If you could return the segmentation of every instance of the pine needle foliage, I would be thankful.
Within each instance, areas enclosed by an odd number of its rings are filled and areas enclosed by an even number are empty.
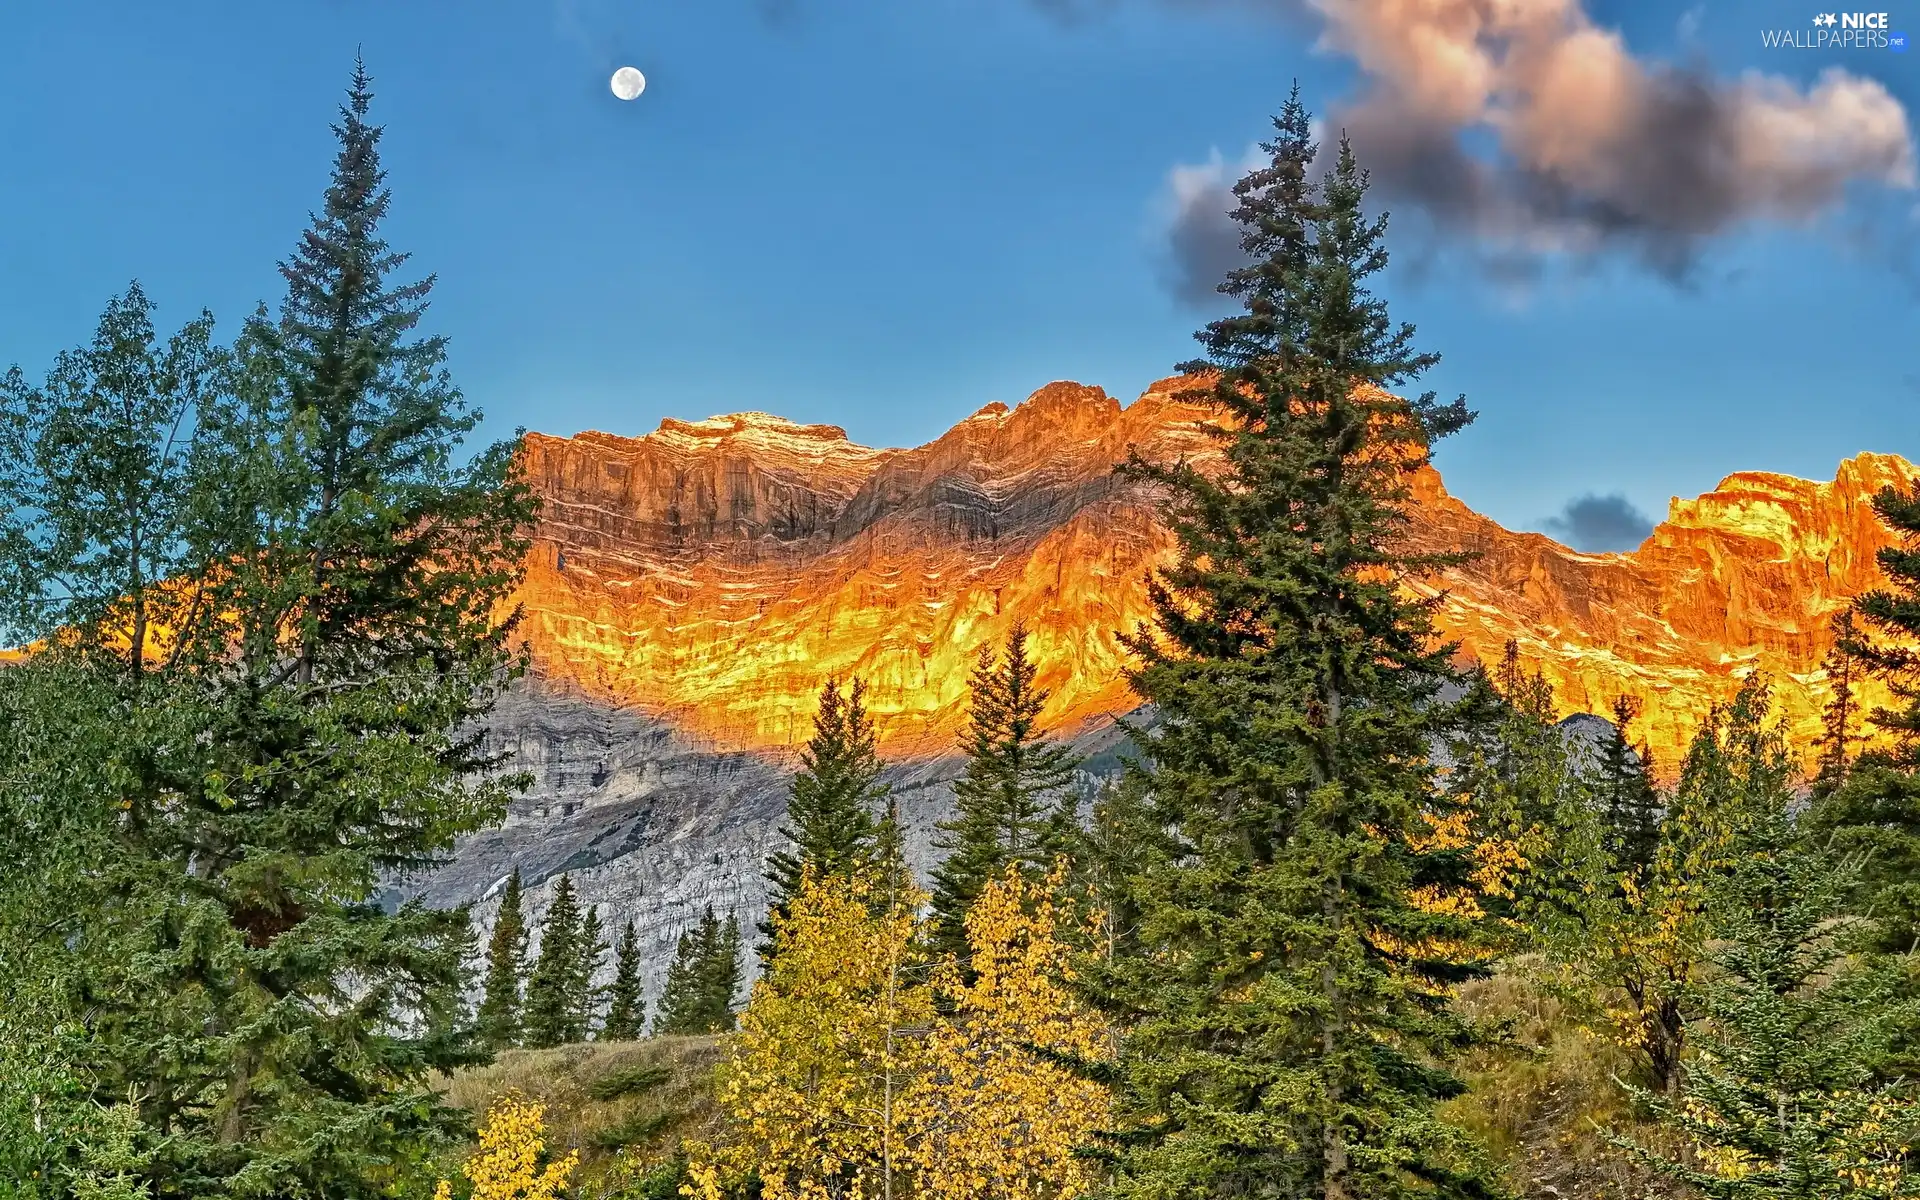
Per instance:
[[[801,768],[790,785],[786,824],[780,832],[791,847],[769,855],[766,874],[770,900],[769,914],[760,926],[763,957],[773,950],[772,929],[807,869],[829,874],[845,874],[869,867],[877,851],[876,811],[887,802],[888,787],[879,781],[883,767],[876,750],[874,725],[864,703],[864,684],[856,678],[844,691],[838,681],[830,679],[822,687],[813,734],[801,756]]]
[[[1855,610],[1850,606],[1833,615],[1829,624],[1834,641],[1822,664],[1829,688],[1829,697],[1822,710],[1822,733],[1815,743],[1819,750],[1818,766],[1813,785],[1818,793],[1830,793],[1844,784],[1858,748],[1867,739],[1858,732],[1863,724],[1858,695],[1862,663],[1858,660],[1861,641]]]
[[[1912,1024],[1913,1002],[1900,999],[1902,965],[1886,957],[1856,954],[1863,923],[1848,913],[1861,861],[1805,836],[1791,814],[1796,802],[1785,771],[1762,771],[1734,814],[1725,870],[1708,880],[1711,960],[1718,970],[1701,981],[1684,1097],[1640,1093],[1642,1099],[1685,1136],[1689,1152],[1680,1157],[1645,1151],[1666,1174],[1717,1200],[1767,1200],[1775,1197],[1920,1196],[1910,1148],[1920,1136],[1920,1101],[1911,1085],[1876,1078],[1896,1037]],[[1771,744],[1745,750],[1784,764],[1788,750],[1772,731],[1761,731]]]
[[[1879,550],[1876,560],[1892,586],[1863,594],[1855,603],[1861,627],[1844,643],[1848,652],[1891,686],[1899,706],[1871,713],[1872,722],[1898,739],[1897,762],[1905,768],[1920,768],[1920,492],[1889,488],[1875,497],[1874,507],[1881,520],[1897,535],[1897,543]]]
[[[603,932],[597,906],[588,909],[582,925],[579,947],[579,960],[572,979],[572,1000],[581,1032],[580,1040],[585,1040],[594,1030],[599,1018],[599,1009],[605,992],[594,983],[610,947],[603,939]]]
[[[1856,599],[1852,634],[1840,647],[1857,670],[1883,680],[1894,692],[1895,704],[1864,714],[1866,722],[1883,733],[1892,745],[1859,753],[1845,767],[1845,777],[1837,787],[1816,787],[1811,817],[1814,826],[1865,857],[1855,906],[1873,911],[1880,931],[1879,950],[1904,953],[1920,943],[1920,491],[1888,489],[1875,498],[1874,508],[1899,541],[1878,551],[1879,564],[1890,584]],[[1835,712],[1830,708],[1826,755],[1834,756]]]
[[[1472,905],[1498,918],[1498,931],[1486,930],[1505,953],[1529,948],[1536,939],[1539,919],[1580,891],[1586,852],[1573,832],[1590,823],[1591,798],[1581,774],[1578,754],[1558,726],[1552,688],[1538,672],[1527,671],[1513,642],[1491,672],[1477,665],[1467,673],[1465,694],[1454,707],[1457,728],[1446,742],[1445,790],[1455,806],[1453,834],[1470,844]]]
[[[1594,768],[1596,798],[1602,815],[1604,845],[1614,873],[1627,876],[1650,868],[1657,850],[1663,816],[1653,773],[1653,760],[1646,745],[1632,742],[1632,725],[1640,714],[1639,702],[1624,694],[1614,699],[1611,711],[1612,731],[1601,747]]]
[[[1764,679],[1750,677],[1730,702],[1714,707],[1690,743],[1677,783],[1663,799],[1655,847],[1645,865],[1621,864],[1603,849],[1609,813],[1597,805],[1587,835],[1570,822],[1566,846],[1594,846],[1579,886],[1567,889],[1564,905],[1539,920],[1540,939],[1560,975],[1560,994],[1593,1030],[1635,1055],[1634,1083],[1656,1094],[1678,1096],[1684,1085],[1690,1032],[1699,1009],[1702,975],[1712,969],[1708,949],[1713,935],[1713,882],[1727,871],[1734,853],[1732,839],[1738,818],[1786,786],[1792,772],[1769,720],[1769,693]]]
[[[562,874],[555,883],[552,897],[542,923],[537,960],[527,984],[523,1020],[525,1044],[532,1048],[543,1048],[583,1041],[586,1031],[580,1001],[579,975],[583,957],[584,914],[580,910],[570,876]]]
[[[998,654],[992,646],[983,647],[970,680],[969,727],[961,742],[968,761],[964,774],[954,785],[957,815],[940,826],[943,860],[932,876],[935,946],[950,953],[965,954],[965,916],[988,882],[1013,863],[1030,879],[1045,876],[1055,856],[1068,847],[1076,799],[1070,788],[1078,761],[1069,749],[1048,741],[1038,726],[1049,692],[1037,686],[1038,665],[1028,654],[1028,631],[1016,623]]]
[[[653,1031],[657,1034],[700,1034],[724,1032],[735,1027],[734,1000],[739,989],[741,936],[737,918],[731,915],[723,923],[709,907],[698,924],[681,935],[659,1002]]]
[[[608,1010],[599,1036],[601,1040],[612,1041],[634,1040],[640,1036],[644,1025],[645,1002],[642,994],[639,955],[634,925],[630,920],[625,925],[616,950],[616,961],[614,977],[608,989]]]
[[[12,371],[0,391],[0,611],[13,631],[63,630],[35,646],[33,659],[70,666],[88,679],[86,703],[116,730],[100,757],[83,900],[43,916],[40,935],[60,948],[79,1077],[102,1106],[135,1098],[156,1152],[138,1174],[156,1200],[285,1194],[367,1195],[406,1187],[461,1124],[429,1088],[429,1077],[480,1055],[460,1018],[474,938],[465,911],[381,903],[384,880],[443,862],[459,837],[497,821],[516,782],[481,747],[482,717],[519,668],[510,603],[535,505],[504,443],[466,459],[459,448],[479,422],[444,371],[445,340],[419,331],[432,281],[395,282],[405,260],[379,234],[389,206],[366,72],[357,68],[335,129],[340,149],[321,207],[282,270],[288,289],[277,315],[260,310],[230,347],[210,350],[205,317],[162,346],[137,291],[110,307],[94,345],[60,360],[39,385]],[[72,767],[10,787],[21,804],[62,809]]]
[[[514,868],[502,890],[500,905],[489,940],[482,998],[476,1014],[476,1034],[491,1048],[500,1049],[516,1045],[520,1036],[521,991],[526,970],[527,932],[523,907],[523,886],[519,868]]]
[[[1132,1198],[1183,1196],[1466,1197],[1492,1193],[1475,1147],[1435,1116],[1435,1106],[1462,1088],[1445,1063],[1474,1036],[1449,1002],[1449,987],[1476,970],[1459,949],[1473,942],[1473,919],[1417,900],[1422,888],[1465,879],[1465,856],[1433,841],[1433,818],[1448,814],[1428,748],[1450,719],[1438,690],[1456,675],[1425,605],[1403,597],[1396,584],[1443,562],[1404,549],[1409,485],[1435,441],[1470,421],[1463,401],[1403,400],[1388,392],[1433,365],[1367,284],[1386,264],[1382,222],[1362,212],[1367,181],[1344,140],[1332,169],[1316,181],[1310,120],[1295,91],[1265,148],[1270,160],[1235,185],[1246,265],[1221,286],[1245,308],[1200,333],[1208,357],[1186,368],[1208,374],[1218,468],[1132,460],[1128,473],[1161,489],[1181,557],[1149,585],[1156,621],[1128,642],[1140,661],[1132,686],[1158,713],[1158,724],[1135,734],[1156,825],[1170,832],[1173,850],[1129,889],[1144,900],[1131,951],[1094,972],[1095,993],[1125,1032],[1118,1065],[1117,1195]]]

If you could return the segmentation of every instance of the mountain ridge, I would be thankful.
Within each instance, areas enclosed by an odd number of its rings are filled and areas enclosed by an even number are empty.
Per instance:
[[[502,827],[464,838],[450,863],[399,888],[440,905],[472,903],[477,924],[490,926],[506,872],[521,867],[536,921],[560,872],[614,925],[633,919],[654,994],[679,937],[707,909],[757,922],[767,903],[763,860],[779,847],[793,755],[809,735],[821,681],[859,676],[868,686],[913,868],[924,878],[937,859],[936,824],[951,816],[968,672],[978,648],[997,644],[1016,620],[1029,624],[1050,728],[1089,756],[1086,788],[1112,766],[1124,740],[1114,718],[1136,709],[1116,633],[1150,619],[1145,574],[1175,551],[1146,489],[1113,474],[1131,446],[1151,458],[1203,460],[1216,450],[1176,376],[1124,406],[1100,389],[1056,380],[1016,406],[986,405],[926,445],[898,450],[858,446],[841,429],[750,412],[662,424],[647,436],[527,434],[521,464],[546,503],[519,596],[535,672],[495,710],[488,741],[533,779]],[[1639,696],[1656,765],[1671,770],[1701,717],[1756,666],[1777,678],[1782,712],[1802,744],[1819,725],[1827,616],[1881,578],[1873,553],[1892,539],[1869,506],[1880,485],[1914,481],[1915,467],[1894,455],[1849,458],[1828,483],[1737,471],[1704,496],[1672,502],[1667,519],[1632,553],[1582,554],[1541,533],[1508,531],[1450,494],[1437,471],[1412,477],[1410,548],[1478,555],[1412,588],[1435,602],[1436,625],[1470,657],[1496,658],[1510,638],[1555,687],[1566,731],[1592,743],[1615,694]]]
[[[1150,618],[1143,580],[1174,551],[1145,488],[1113,474],[1128,453],[1203,461],[1218,452],[1200,427],[1208,411],[1182,394],[1191,381],[1170,377],[1125,406],[1097,387],[1055,380],[1013,407],[990,403],[918,448],[873,448],[854,443],[838,425],[802,424],[752,410],[687,422],[669,417],[646,436],[527,434],[522,459],[547,505],[521,595],[537,673],[609,704],[635,707],[718,749],[789,753],[805,738],[819,685],[829,676],[863,678],[888,757],[925,760],[949,752],[963,719],[965,678],[975,650],[1025,622],[1053,698],[1043,720],[1071,736],[1133,707],[1117,635]],[[1911,485],[1917,470],[1898,455],[1864,453],[1841,463],[1832,482],[1741,470],[1698,498],[1673,498],[1667,516],[1633,552],[1578,552],[1541,533],[1507,530],[1455,499],[1431,467],[1412,480],[1413,546],[1478,556],[1412,588],[1437,600],[1436,624],[1472,658],[1492,659],[1509,639],[1554,683],[1565,714],[1607,711],[1618,692],[1637,697],[1656,759],[1672,763],[1712,704],[1728,697],[1747,668],[1774,676],[1784,716],[1796,736],[1811,736],[1824,696],[1825,619],[1862,591],[1884,584],[1873,553],[1892,539],[1869,507],[1879,487]]]

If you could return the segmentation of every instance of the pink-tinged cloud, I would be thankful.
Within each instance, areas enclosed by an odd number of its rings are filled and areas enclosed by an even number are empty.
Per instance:
[[[1264,7],[1310,13],[1321,23],[1320,49],[1352,59],[1365,76],[1360,95],[1329,113],[1330,123],[1347,131],[1386,197],[1414,202],[1443,228],[1471,236],[1484,253],[1514,260],[1627,249],[1663,273],[1683,275],[1705,241],[1755,221],[1805,222],[1838,205],[1853,184],[1913,189],[1917,177],[1912,132],[1904,107],[1879,82],[1830,67],[1808,88],[1759,71],[1727,78],[1635,57],[1617,32],[1597,26],[1578,0],[1259,0]],[[1223,222],[1224,181],[1209,194],[1187,178],[1186,194],[1176,196],[1175,243],[1219,248],[1222,240],[1185,227]],[[1193,261],[1181,269],[1197,277],[1218,264]]]

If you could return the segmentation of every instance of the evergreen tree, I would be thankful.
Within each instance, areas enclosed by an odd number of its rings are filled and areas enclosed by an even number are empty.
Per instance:
[[[655,1034],[701,1034],[723,1032],[734,1027],[733,999],[739,987],[741,936],[737,918],[730,915],[724,925],[709,908],[698,925],[682,934],[656,1011]]]
[[[542,924],[537,962],[527,983],[523,1016],[523,1042],[531,1048],[544,1048],[581,1041],[584,1037],[583,1014],[578,979],[582,962],[583,917],[569,875],[562,875],[555,885],[552,898]]]
[[[1690,743],[1651,859],[1630,888],[1592,889],[1595,904],[1586,914],[1585,951],[1601,963],[1591,981],[1618,993],[1594,997],[1615,1014],[1619,1040],[1641,1052],[1653,1091],[1675,1097],[1682,1091],[1690,1030],[1696,1022],[1700,1004],[1699,982],[1713,934],[1715,884],[1734,862],[1734,832],[1750,813],[1766,811],[1789,787],[1794,767],[1770,714],[1771,702],[1767,681],[1754,674],[1728,704],[1715,706]]]
[[[1820,751],[1814,787],[1818,793],[1830,793],[1844,784],[1853,756],[1854,749],[1863,739],[1855,732],[1860,722],[1856,697],[1856,654],[1860,641],[1853,608],[1849,607],[1835,614],[1829,624],[1835,642],[1823,660],[1823,669],[1830,687],[1829,699],[1823,709],[1822,733],[1816,743]]]
[[[1613,874],[1630,875],[1651,865],[1659,841],[1662,816],[1659,797],[1652,778],[1653,761],[1646,745],[1631,742],[1631,726],[1639,714],[1639,701],[1622,693],[1612,704],[1612,731],[1600,750],[1594,765],[1596,799],[1602,815],[1605,843]]]
[[[525,970],[527,934],[522,906],[522,878],[517,866],[510,874],[502,892],[500,907],[489,942],[483,996],[476,1018],[479,1036],[488,1045],[497,1049],[515,1045],[520,1035],[520,1009],[522,980]]]
[[[608,989],[609,1007],[599,1038],[606,1041],[625,1041],[639,1038],[644,1025],[644,1001],[639,973],[639,956],[633,923],[629,920],[624,927],[617,950],[614,979]]]
[[[594,983],[609,947],[602,937],[602,928],[596,905],[589,908],[582,924],[578,949],[579,959],[573,981],[573,1002],[580,1034],[576,1040],[586,1040],[598,1020],[600,1003],[603,993]]]
[[[656,1005],[653,1032],[657,1035],[707,1032],[700,1024],[702,1012],[702,995],[699,980],[705,939],[709,928],[717,928],[717,920],[708,908],[700,924],[683,932],[677,942],[675,958],[669,967],[660,998]]]
[[[1557,723],[1553,690],[1541,675],[1523,668],[1516,643],[1509,642],[1501,661],[1491,673],[1477,666],[1467,673],[1465,694],[1453,706],[1454,731],[1446,744],[1445,789],[1475,843],[1478,904],[1506,919],[1510,936],[1528,928],[1543,906],[1560,905],[1570,889],[1577,890],[1577,860],[1583,857],[1568,833],[1576,831],[1589,805],[1572,749]]]
[[[1426,887],[1463,882],[1466,862],[1428,835],[1440,795],[1428,746],[1452,715],[1437,693],[1456,674],[1430,623],[1430,606],[1405,598],[1398,582],[1446,563],[1405,550],[1409,475],[1428,461],[1430,442],[1468,423],[1464,402],[1405,401],[1386,392],[1432,365],[1366,284],[1386,264],[1381,222],[1362,214],[1366,180],[1344,139],[1334,168],[1317,183],[1307,176],[1315,149],[1296,87],[1266,148],[1272,160],[1235,186],[1243,249],[1253,261],[1222,285],[1246,310],[1206,327],[1207,359],[1183,369],[1208,373],[1219,464],[1130,462],[1129,472],[1164,489],[1181,559],[1150,582],[1157,627],[1132,637],[1134,690],[1157,709],[1157,725],[1135,732],[1154,825],[1174,843],[1131,890],[1148,901],[1127,953],[1092,968],[1095,995],[1125,1029],[1118,1066],[1117,1196],[1484,1196],[1494,1191],[1473,1145],[1434,1111],[1463,1087],[1445,1063],[1473,1038],[1448,1000],[1449,985],[1473,972],[1454,949],[1475,933],[1465,914],[1417,903]]]
[[[101,1105],[136,1097],[159,1151],[140,1180],[156,1200],[276,1194],[363,1195],[407,1188],[427,1149],[458,1136],[461,1118],[429,1086],[430,1075],[477,1059],[458,1019],[474,946],[467,913],[380,903],[380,880],[442,862],[460,836],[498,821],[514,783],[481,748],[482,717],[518,668],[508,615],[534,505],[504,443],[463,461],[459,446],[479,421],[445,375],[443,341],[415,334],[430,282],[395,287],[390,277],[403,263],[378,237],[387,206],[366,72],[357,70],[337,130],[341,148],[321,210],[283,271],[289,288],[277,321],[261,313],[206,378],[195,342],[153,372],[139,365],[138,298],[120,308],[104,345],[133,369],[81,391],[63,364],[41,388],[5,388],[25,403],[0,452],[6,487],[0,610],[71,631],[35,652],[84,664],[100,690],[91,698],[120,728],[99,799],[116,817],[87,878],[102,894],[56,923],[75,970],[72,1018],[90,1031],[82,1077]]]
[[[1886,737],[1886,745],[1860,752],[1848,766],[1840,786],[1815,788],[1809,823],[1818,836],[1832,836],[1840,846],[1863,857],[1856,908],[1875,914],[1881,950],[1904,953],[1920,943],[1920,491],[1888,489],[1874,499],[1875,510],[1900,540],[1878,552],[1878,561],[1891,586],[1857,597],[1853,635],[1844,645],[1855,666],[1884,681],[1894,693],[1895,706],[1867,713],[1867,720]]]
[[[737,915],[730,913],[701,966],[705,1002],[706,1024],[716,1032],[725,1032],[735,1028],[736,1018],[734,1006],[740,987],[742,973],[741,954],[743,947],[742,931]]]
[[[1874,508],[1884,524],[1898,536],[1898,543],[1878,550],[1877,559],[1892,588],[1874,590],[1857,598],[1856,609],[1866,626],[1845,642],[1848,652],[1889,685],[1900,706],[1876,711],[1870,717],[1876,726],[1894,736],[1897,749],[1891,761],[1907,770],[1920,769],[1920,491],[1888,488],[1875,497]]]
[[[838,681],[830,679],[823,685],[814,732],[800,759],[802,768],[790,785],[786,825],[781,832],[792,848],[769,856],[767,875],[771,909],[760,927],[763,957],[773,952],[772,928],[808,867],[826,875],[845,875],[870,865],[875,852],[876,825],[873,810],[886,800],[888,788],[879,781],[883,768],[875,748],[875,730],[864,704],[864,686],[857,678],[843,694]]]
[[[1163,870],[1172,847],[1166,830],[1158,824],[1143,773],[1135,764],[1117,778],[1105,782],[1094,802],[1087,827],[1078,834],[1069,858],[1079,899],[1097,918],[1098,926],[1093,953],[1109,959],[1142,952],[1137,940],[1143,915],[1152,903],[1142,888]]]
[[[1069,789],[1078,760],[1068,750],[1045,740],[1037,724],[1049,692],[1036,686],[1037,665],[1027,656],[1027,631],[1016,623],[997,659],[991,646],[983,647],[972,675],[969,728],[962,742],[968,760],[964,776],[955,783],[956,817],[940,825],[943,860],[934,872],[933,909],[936,948],[964,957],[966,951],[965,914],[986,884],[1012,863],[1019,864],[1029,879],[1044,878],[1054,857],[1066,850],[1062,831],[1071,828],[1073,797]]]
[[[1912,1004],[1897,1000],[1902,966],[1886,958],[1851,956],[1848,942],[1861,923],[1846,918],[1860,863],[1806,838],[1789,815],[1794,799],[1783,770],[1762,771],[1736,814],[1724,872],[1708,878],[1712,957],[1721,970],[1703,984],[1685,1102],[1641,1093],[1661,1117],[1684,1133],[1690,1152],[1681,1158],[1645,1151],[1665,1173],[1723,1200],[1920,1194],[1908,1148],[1920,1133],[1920,1104],[1911,1087],[1878,1083],[1875,1076],[1896,1034],[1912,1020]],[[1788,755],[1776,738],[1761,756],[1784,763]]]
[[[899,902],[897,898],[918,890],[911,867],[907,860],[904,830],[900,823],[897,802],[888,798],[885,812],[876,829],[872,867],[874,903],[889,905]]]

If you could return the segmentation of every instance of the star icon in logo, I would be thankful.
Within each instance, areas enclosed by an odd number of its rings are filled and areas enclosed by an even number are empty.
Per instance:
[[[1822,13],[1815,16],[1812,23],[1816,26],[1822,26],[1831,27],[1837,23],[1836,15],[1832,13]]]

